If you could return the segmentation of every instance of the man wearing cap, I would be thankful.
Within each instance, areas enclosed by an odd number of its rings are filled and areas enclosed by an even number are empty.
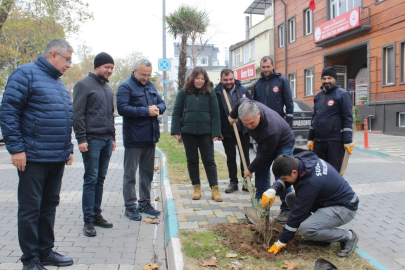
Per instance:
[[[308,136],[308,148],[316,154],[320,158],[326,161],[334,167],[338,172],[340,171],[344,155],[346,148],[350,155],[355,143],[352,142],[352,124],[353,122],[351,98],[349,93],[336,84],[337,77],[336,70],[330,67],[323,69],[321,78],[322,84],[321,90],[314,98],[314,106],[310,129]]]
[[[113,224],[104,219],[102,215],[101,205],[103,193],[103,186],[112,152],[116,148],[115,135],[114,116],[113,93],[108,80],[112,73],[114,68],[114,59],[108,54],[102,51],[94,58],[94,68],[93,72],[89,72],[88,76],[79,81],[74,87],[74,99],[73,104],[74,120],[73,125],[80,152],[81,151],[85,170],[84,175],[82,202],[82,207],[84,223],[83,231],[85,236],[92,237],[97,235],[94,226],[106,228],[112,228]]]

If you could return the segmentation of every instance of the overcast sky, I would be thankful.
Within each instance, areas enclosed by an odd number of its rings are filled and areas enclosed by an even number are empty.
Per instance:
[[[157,66],[158,59],[163,57],[162,30],[162,0],[87,0],[94,15],[94,20],[82,25],[80,33],[73,37],[68,37],[68,41],[72,44],[75,49],[84,42],[93,49],[94,54],[104,51],[115,57],[124,57],[132,51],[137,50],[148,56],[152,63],[154,71],[158,71]],[[220,49],[219,61],[223,65],[225,58],[225,51],[233,44],[245,39],[245,11],[254,0],[247,0],[227,1],[223,0],[166,0],[166,16],[183,4],[195,5],[209,13],[210,22],[209,33],[205,36],[210,37],[209,43],[214,45]],[[174,39],[170,34],[166,34],[166,54],[167,58],[173,57],[174,49],[173,45]],[[253,16],[254,23],[261,20],[262,16]]]

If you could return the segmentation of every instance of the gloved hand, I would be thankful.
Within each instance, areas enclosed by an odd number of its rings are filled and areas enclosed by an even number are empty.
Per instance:
[[[276,192],[277,191],[273,189],[269,189],[265,192],[264,192],[260,201],[260,204],[262,208],[266,208],[267,206],[271,207],[275,200]]]
[[[309,139],[307,143],[307,147],[308,147],[310,151],[313,151],[314,143],[314,141],[310,140]]]
[[[286,247],[286,244],[283,243],[278,240],[278,241],[274,243],[270,249],[268,249],[269,254],[270,253],[277,254],[281,249]]]
[[[351,155],[351,153],[354,147],[354,143],[352,142],[350,143],[344,144],[344,148],[347,150],[350,155]]]

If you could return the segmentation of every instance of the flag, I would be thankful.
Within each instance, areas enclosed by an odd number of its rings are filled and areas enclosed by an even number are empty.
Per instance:
[[[310,0],[309,3],[309,7],[313,12],[315,9],[315,0]]]

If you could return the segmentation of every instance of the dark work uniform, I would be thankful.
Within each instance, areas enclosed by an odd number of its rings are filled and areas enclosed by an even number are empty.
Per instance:
[[[236,154],[237,142],[234,130],[228,119],[229,113],[228,107],[225,99],[223,93],[223,88],[222,83],[219,83],[215,90],[217,97],[220,111],[221,123],[221,133],[223,137],[222,142],[227,158],[227,165],[229,174],[230,182],[233,183],[238,183],[237,173]],[[238,132],[247,166],[251,165],[250,164],[249,152],[250,142],[250,137],[248,134],[248,129],[244,126],[240,120],[237,123]],[[241,85],[240,81],[235,80],[235,87],[233,91],[227,91],[227,95],[232,108],[237,102],[240,98],[245,97],[251,100],[251,96],[249,92],[245,87]],[[244,170],[242,158],[240,162],[241,170],[241,174],[244,178]]]
[[[326,91],[321,87],[322,91],[317,94],[314,98],[314,107],[310,130],[308,136],[308,140],[314,141],[314,153],[320,158],[328,162],[338,171],[340,171],[344,155],[344,144],[351,143],[352,141],[352,125],[353,121],[352,110],[352,105],[350,95],[347,91],[336,85]]]

